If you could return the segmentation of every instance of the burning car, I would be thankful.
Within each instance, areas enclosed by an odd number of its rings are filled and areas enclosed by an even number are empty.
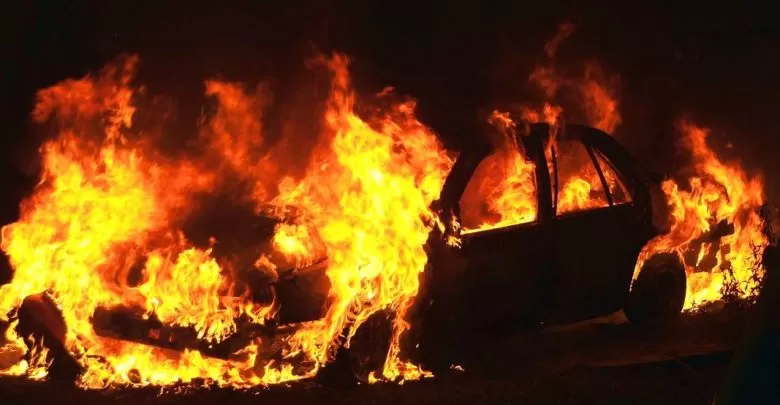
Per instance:
[[[597,128],[561,124],[560,108],[545,107],[556,114],[515,117],[497,111],[491,117],[488,141],[470,146],[456,157],[444,149],[435,133],[416,119],[413,99],[357,113],[345,56],[318,59],[331,75],[331,87],[311,149],[301,155],[295,135],[271,145],[264,143],[260,110],[267,104],[264,91],[249,92],[243,84],[214,80],[205,81],[206,96],[215,98],[214,114],[201,121],[190,151],[162,153],[158,139],[133,126],[135,88],[131,84],[138,58],[107,66],[100,75],[68,80],[39,92],[33,119],[59,133],[41,146],[42,178],[32,195],[22,201],[20,220],[3,227],[2,246],[14,271],[12,282],[0,287],[0,319],[12,322],[0,351],[0,372],[37,376],[75,370],[79,385],[95,389],[116,384],[165,385],[205,380],[232,387],[270,384],[310,377],[346,364],[360,379],[420,379],[435,362],[425,359],[425,353],[486,331],[572,322],[623,309],[633,323],[674,315],[702,301],[718,299],[736,283],[751,285],[754,248],[765,242],[756,208],[764,203],[761,179],[748,177],[739,166],[722,163],[706,143],[707,131],[690,124],[682,127],[693,162],[687,185],[668,178],[659,183],[639,169],[618,142]],[[306,158],[303,168],[290,163],[290,156]],[[421,362],[408,361],[400,355],[421,357]]]
[[[467,326],[478,331],[568,323],[608,314],[624,309],[630,321],[637,323],[680,314],[686,295],[686,275],[683,260],[675,253],[658,253],[637,265],[640,253],[647,242],[665,231],[658,219],[667,216],[666,205],[657,182],[639,169],[624,148],[612,137],[600,130],[580,125],[565,125],[554,133],[548,124],[530,125],[527,135],[503,137],[500,143],[471,149],[460,156],[447,179],[437,208],[447,215],[442,238],[453,244],[437,243],[432,249],[422,296],[427,297],[426,310],[436,314],[437,326],[426,328],[438,336],[460,336],[451,330]],[[491,197],[491,188],[514,189],[513,199],[503,201]]]
[[[527,172],[533,186],[517,191],[519,205],[525,204],[515,217],[490,217],[479,211],[481,204],[488,202],[486,195],[474,192],[491,175],[486,172],[498,152],[487,148],[473,148],[457,160],[445,184],[439,204],[443,212],[453,213],[448,223],[460,228],[446,231],[459,233],[460,243],[456,257],[447,257],[450,266],[432,266],[432,277],[457,277],[459,281],[430,283],[433,290],[439,285],[458,284],[482,297],[470,304],[485,322],[485,314],[500,317],[499,307],[506,304],[513,316],[534,322],[562,323],[585,319],[625,308],[629,319],[639,322],[649,318],[679,313],[683,306],[686,288],[684,264],[676,255],[660,255],[645,262],[631,288],[638,255],[647,242],[664,231],[656,218],[667,214],[663,201],[654,200],[660,192],[650,176],[636,167],[628,153],[614,138],[597,129],[576,125],[566,125],[551,138],[551,128],[545,124],[532,125],[527,136],[519,136],[509,142],[510,153],[525,161],[520,172]],[[461,274],[440,269],[459,268]],[[648,300],[642,294],[650,294],[654,299]],[[493,293],[481,295],[480,290]]]
[[[653,223],[652,193],[649,182],[618,142],[604,132],[584,126],[567,125],[554,132],[546,123],[529,126],[527,134],[507,133],[500,143],[467,150],[458,157],[434,206],[441,215],[440,226],[434,228],[428,243],[429,260],[416,306],[424,328],[445,332],[441,322],[453,317],[460,326],[483,329],[510,324],[533,327],[545,324],[574,322],[623,309],[633,322],[677,314],[683,307],[686,291],[686,277],[683,264],[676,254],[659,254],[645,262],[631,288],[637,258],[644,245],[661,231]],[[218,342],[207,340],[192,327],[167,324],[141,307],[97,307],[91,321],[97,336],[140,343],[178,351],[195,350],[207,356],[229,359],[257,338],[264,342],[264,361],[281,356],[282,346],[301,323],[315,321],[326,315],[330,285],[326,272],[327,260],[325,253],[305,264],[285,262],[283,255],[275,254],[270,239],[279,223],[293,223],[296,215],[278,208],[261,217],[233,210],[219,209],[221,230],[195,223],[192,228],[218,238],[214,256],[232,264],[233,278],[239,281],[233,295],[250,295],[252,301],[264,306],[272,305],[277,312],[272,321],[259,323],[244,315],[235,321],[236,330]],[[491,179],[496,180],[495,161],[519,165],[517,200],[507,202],[519,206],[513,218],[490,217],[490,208],[481,207],[488,199]],[[367,322],[355,340],[354,372],[365,380],[370,372],[380,370],[387,349],[372,335],[370,345],[359,346],[367,334],[378,333],[388,340],[389,330],[378,315],[379,322]],[[57,325],[54,306],[41,305],[45,298],[26,300],[20,312],[30,312],[50,337],[63,341],[64,325]],[[268,258],[271,271],[257,272],[256,257]],[[142,280],[139,261],[125,275],[130,279]],[[374,347],[377,356],[369,358],[359,351]],[[149,260],[136,254],[135,261]],[[252,231],[236,233],[241,227]]]

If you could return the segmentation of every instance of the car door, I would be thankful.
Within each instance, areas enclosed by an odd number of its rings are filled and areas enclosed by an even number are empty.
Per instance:
[[[550,272],[551,230],[549,224],[551,208],[548,174],[541,156],[541,146],[530,138],[514,138],[513,141],[494,150],[475,165],[462,192],[458,197],[458,217],[460,221],[462,246],[457,251],[464,295],[464,307],[472,313],[472,323],[477,329],[494,330],[505,327],[512,328],[538,324],[546,305],[545,300],[549,295],[544,283],[539,282]]]
[[[575,127],[558,137],[548,150],[547,157],[553,161],[550,165],[555,217],[552,238],[555,260],[553,308],[552,322],[569,322],[606,314],[620,310],[627,294],[637,255],[646,240],[644,207],[636,201],[637,196],[626,183],[624,174],[617,171],[604,152],[588,141],[587,132]]]

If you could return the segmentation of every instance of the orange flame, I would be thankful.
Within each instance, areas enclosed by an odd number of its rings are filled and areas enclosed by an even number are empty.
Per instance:
[[[748,297],[756,286],[756,276],[760,277],[764,269],[757,268],[755,249],[765,246],[768,241],[763,233],[758,210],[764,203],[764,192],[762,180],[757,177],[749,177],[737,163],[723,163],[706,142],[710,131],[683,120],[678,126],[684,138],[683,144],[692,156],[692,173],[685,190],[672,179],[665,180],[662,185],[671,213],[671,223],[669,232],[653,240],[643,249],[636,267],[638,271],[646,259],[658,252],[677,252],[684,260],[688,277],[688,291],[685,307],[689,308],[722,298],[725,284],[732,283],[741,297]],[[720,222],[726,220],[735,227],[732,234],[721,237],[707,237],[713,232]]]
[[[515,224],[535,221],[537,210],[535,194],[534,163],[526,159],[518,150],[515,124],[507,114],[496,111],[491,115],[490,122],[499,129],[502,138],[497,151],[486,158],[477,169],[463,194],[460,203],[462,222],[462,233],[465,234],[509,226]]]
[[[43,176],[33,195],[23,202],[21,220],[2,228],[2,248],[9,256],[15,271],[12,283],[0,287],[0,314],[8,313],[30,295],[48,290],[61,310],[67,326],[66,347],[84,368],[79,384],[93,389],[113,384],[168,384],[201,378],[222,385],[241,386],[276,383],[310,376],[328,361],[346,329],[348,340],[368,317],[382,309],[396,313],[393,338],[382,375],[373,378],[410,379],[430,375],[400,358],[398,339],[408,327],[403,318],[418,289],[418,277],[427,259],[423,248],[434,216],[428,207],[436,199],[452,163],[432,132],[414,118],[414,101],[395,104],[367,122],[354,113],[355,94],[350,87],[345,56],[320,61],[334,74],[324,119],[325,128],[302,180],[288,177],[277,182],[280,173],[273,153],[262,149],[262,110],[269,100],[262,88],[252,95],[241,85],[207,80],[205,93],[218,99],[217,115],[203,122],[202,138],[208,152],[201,161],[165,158],[132,129],[134,89],[130,86],[138,60],[134,56],[93,76],[67,81],[39,92],[33,116],[35,122],[54,121],[60,134],[42,146]],[[97,336],[90,322],[96,307],[118,305],[133,308],[171,324],[195,327],[202,339],[217,342],[236,330],[235,319],[243,314],[258,324],[274,316],[276,302],[261,307],[239,294],[229,271],[211,255],[213,250],[194,247],[179,229],[182,220],[197,212],[196,195],[222,186],[226,171],[255,185],[244,196],[257,202],[259,211],[267,210],[269,198],[279,212],[292,205],[301,209],[293,224],[278,224],[272,243],[283,259],[300,266],[327,252],[331,291],[327,315],[321,320],[302,325],[288,341],[282,359],[261,361],[257,340],[230,361],[206,358],[196,351],[175,352]],[[255,268],[275,273],[276,265],[265,255],[256,258]],[[12,369],[39,376],[39,363]],[[140,267],[140,281],[133,285],[126,280]]]
[[[427,260],[424,247],[436,215],[430,210],[453,163],[432,132],[415,118],[415,101],[391,103],[367,118],[356,114],[356,96],[350,84],[347,57],[336,55],[316,61],[333,75],[320,135],[301,177],[285,171],[281,150],[264,142],[262,113],[272,99],[263,86],[250,93],[244,85],[213,80],[205,82],[205,94],[217,98],[216,114],[202,123],[199,141],[204,153],[196,158],[164,156],[133,127],[135,87],[130,86],[139,60],[132,56],[96,75],[64,82],[39,92],[32,118],[37,123],[52,122],[58,133],[41,147],[42,179],[33,194],[22,203],[20,220],[2,228],[1,248],[8,254],[14,269],[13,281],[0,287],[0,316],[4,317],[29,296],[47,291],[59,306],[67,326],[64,345],[85,370],[78,383],[91,389],[116,384],[170,384],[204,379],[221,385],[242,386],[277,383],[312,376],[330,360],[338,344],[348,345],[360,326],[380,310],[394,313],[392,339],[381,374],[371,379],[406,380],[431,375],[403,359],[398,341],[409,327],[404,317],[418,291],[418,277]],[[258,212],[286,213],[294,206],[297,215],[276,226],[271,243],[275,252],[254,257],[254,269],[275,276],[280,261],[299,269],[327,256],[327,275],[331,285],[325,318],[302,324],[286,341],[281,358],[264,359],[259,338],[229,360],[208,359],[196,351],[175,352],[95,335],[91,318],[97,307],[123,306],[170,324],[193,327],[204,341],[220,342],[236,330],[236,319],[244,316],[259,325],[276,317],[279,303],[254,304],[240,289],[228,263],[217,261],[211,248],[197,247],[182,232],[183,220],[198,213],[198,195],[235,186],[237,197],[255,204]],[[669,179],[662,184],[671,210],[671,232],[652,240],[641,253],[636,270],[655,252],[676,252],[685,258],[690,283],[686,307],[721,298],[724,288],[735,284],[743,297],[754,290],[754,247],[766,244],[756,210],[764,201],[762,180],[747,176],[737,163],[724,164],[706,143],[707,131],[685,122],[680,126],[693,159],[693,172],[684,188]],[[536,217],[535,165],[522,155],[515,122],[506,113],[494,112],[490,119],[502,138],[495,153],[483,161],[461,199],[463,234],[533,221]],[[620,122],[615,81],[606,79],[597,64],[588,64],[581,78],[562,77],[552,64],[538,69],[529,77],[546,95],[541,109],[522,108],[522,120],[548,122],[555,128],[563,122],[563,107],[555,102],[561,88],[574,89],[587,122],[610,133]],[[591,164],[552,139],[551,144],[562,157],[559,172],[558,214],[606,205],[602,183]],[[23,360],[4,372],[42,378],[48,365],[44,346],[34,346],[30,364]],[[544,49],[551,60],[574,26],[566,25]],[[734,233],[720,238],[710,237],[720,220],[734,223]],[[9,336],[7,349],[27,350],[20,336]],[[611,172],[603,172],[610,192],[620,186]],[[385,99],[392,93],[384,89],[378,97]]]
[[[558,123],[564,108],[558,98],[565,93],[571,94],[574,104],[566,107],[568,114],[576,113],[582,115],[582,119],[592,126],[611,134],[621,121],[618,105],[619,78],[615,76],[607,76],[597,61],[591,60],[586,62],[581,76],[568,74],[557,67],[557,54],[562,44],[575,31],[575,26],[569,22],[559,25],[559,30],[555,37],[545,44],[546,63],[536,67],[528,77],[529,82],[536,86],[543,94],[544,100],[541,108],[534,108],[527,106],[520,107],[520,114],[523,119],[530,122],[546,122],[554,126]]]
[[[748,176],[738,163],[724,163],[706,143],[708,131],[684,121],[680,126],[686,148],[693,157],[685,189],[669,178],[661,186],[670,209],[670,231],[649,242],[639,255],[635,275],[649,257],[660,252],[675,252],[684,258],[688,275],[688,291],[685,307],[689,309],[706,302],[721,299],[726,291],[743,298],[751,295],[763,273],[757,262],[757,253],[767,242],[757,210],[764,204],[763,184],[760,178]],[[556,69],[555,60],[561,44],[575,30],[571,24],[562,24],[558,33],[545,47],[548,63],[536,68],[528,79],[543,92],[545,100],[539,109],[524,105],[519,110],[519,117],[525,122],[547,122],[552,128],[551,139],[546,154],[549,165],[554,152],[558,163],[558,214],[608,206],[602,183],[589,158],[584,153],[570,150],[564,142],[558,142],[556,133],[563,120],[564,108],[555,101],[562,90],[572,91],[575,99],[574,116],[579,112],[589,125],[610,133],[621,123],[617,98],[617,77],[607,78],[596,62],[586,63],[583,77],[564,76]],[[480,189],[469,193],[468,187],[461,204],[465,232],[512,225],[505,218],[522,218],[519,222],[533,221],[536,207],[532,204],[534,192],[533,170],[527,170],[522,180],[516,182],[517,172],[508,169],[524,158],[505,152],[489,156],[482,165],[501,176],[486,181],[479,176],[481,165],[472,184]],[[613,173],[597,154],[609,190],[616,204],[626,203],[628,195]],[[468,202],[479,194],[488,196],[486,204],[494,211],[482,215]],[[514,128],[514,123],[504,113],[494,113],[490,121],[505,128]],[[712,235],[723,220],[734,227],[733,233],[726,235]],[[500,203],[505,196],[511,196],[514,206]],[[518,184],[522,184],[523,195],[512,195]],[[472,216],[486,223],[475,227]]]
[[[418,289],[418,274],[422,271],[427,259],[423,247],[430,229],[428,224],[433,214],[428,207],[438,195],[452,162],[442,150],[434,134],[414,119],[414,102],[400,103],[373,122],[365,122],[353,112],[355,97],[349,86],[346,58],[338,55],[325,62],[334,75],[325,121],[328,142],[321,144],[303,180],[292,187],[281,190],[276,202],[283,205],[294,203],[307,211],[306,220],[318,230],[329,253],[328,275],[333,284],[331,294],[334,299],[323,324],[316,328],[306,329],[295,336],[302,341],[314,339],[319,350],[312,354],[317,361],[323,362],[328,358],[330,345],[346,327],[348,340],[368,317],[382,309],[392,309],[396,311],[393,339],[383,373],[384,378],[417,377],[427,374],[400,361],[398,340],[408,326],[402,319]]]
[[[566,155],[565,163],[558,171],[558,180],[561,185],[557,201],[558,213],[563,213],[607,206],[607,200],[598,174],[587,156],[571,152],[556,140],[557,131],[563,120],[564,107],[556,102],[557,95],[564,90],[573,90],[578,102],[577,106],[592,126],[610,132],[621,122],[616,95],[617,78],[606,80],[598,64],[594,62],[586,64],[583,77],[565,77],[556,69],[555,62],[557,53],[561,45],[575,30],[574,24],[566,23],[560,26],[557,35],[545,45],[545,52],[549,60],[547,65],[537,67],[529,77],[529,81],[538,87],[544,95],[545,100],[539,109],[524,105],[519,108],[519,117],[525,123],[546,122],[552,127],[551,139],[546,152],[549,164],[552,160],[553,148],[559,159]],[[488,120],[504,134],[504,141],[497,151],[483,161],[468,185],[460,202],[464,233],[468,233],[534,221],[536,216],[534,165],[518,152],[516,125],[507,113],[495,111]],[[609,172],[605,172],[610,188],[617,187],[615,177]]]

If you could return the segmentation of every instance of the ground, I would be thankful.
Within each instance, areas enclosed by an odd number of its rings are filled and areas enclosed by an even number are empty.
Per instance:
[[[744,309],[719,307],[693,314],[687,314],[677,321],[644,326],[621,324],[621,314],[581,324],[554,328],[531,334],[519,334],[495,339],[490,343],[477,347],[463,359],[463,371],[456,371],[428,380],[401,385],[389,384],[342,386],[313,381],[245,391],[222,389],[191,389],[186,392],[163,392],[158,388],[82,391],[72,386],[48,382],[34,382],[11,378],[0,379],[0,404],[48,403],[55,399],[62,404],[145,404],[256,403],[271,404],[337,403],[341,405],[356,404],[464,404],[479,403],[502,404],[687,404],[711,404],[714,393],[721,383],[749,312]]]

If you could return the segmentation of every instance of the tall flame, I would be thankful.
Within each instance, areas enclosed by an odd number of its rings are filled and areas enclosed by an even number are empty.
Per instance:
[[[607,77],[596,61],[586,62],[582,76],[565,76],[556,67],[556,55],[561,45],[577,28],[571,23],[560,24],[557,35],[545,44],[546,63],[536,67],[527,79],[542,92],[544,99],[540,106],[522,105],[515,111],[524,123],[546,122],[552,127],[551,140],[546,151],[548,164],[551,164],[554,148],[558,159],[565,157],[558,171],[560,187],[557,203],[558,213],[578,211],[608,205],[601,181],[584,150],[572,151],[567,145],[558,143],[555,135],[564,118],[564,107],[556,102],[559,94],[566,91],[573,94],[577,107],[591,126],[610,132],[621,122],[618,106],[617,93],[617,77]],[[496,152],[487,157],[479,167],[467,187],[461,200],[464,233],[470,233],[522,223],[530,222],[536,219],[536,193],[533,162],[518,152],[516,124],[507,112],[495,111],[488,120],[504,137]],[[614,176],[606,170],[604,174],[612,188],[616,186]],[[553,173],[551,165],[548,170]]]
[[[403,317],[418,289],[418,275],[423,269],[427,258],[423,248],[427,238],[433,213],[428,209],[431,202],[437,198],[452,162],[442,150],[434,134],[414,118],[414,102],[399,103],[371,122],[366,122],[354,113],[355,96],[349,85],[346,58],[337,55],[325,62],[334,75],[325,118],[327,141],[318,149],[302,182],[281,182],[292,187],[281,189],[276,202],[281,205],[294,204],[306,210],[306,220],[318,230],[329,253],[328,275],[333,284],[331,295],[335,298],[322,325],[318,329],[304,330],[298,335],[309,339],[315,334],[319,349],[314,355],[319,362],[327,359],[329,346],[347,326],[349,339],[367,318],[383,308],[396,311],[393,339],[383,373],[385,378],[394,378],[402,374],[423,375],[423,371],[408,367],[399,360],[399,337],[408,327]]]
[[[346,58],[339,55],[321,61],[334,76],[320,139],[303,178],[279,178],[279,154],[262,144],[262,109],[269,101],[262,89],[252,95],[242,85],[207,80],[205,93],[218,99],[217,115],[203,122],[201,141],[206,152],[197,158],[166,158],[133,127],[135,89],[131,85],[138,59],[130,57],[96,75],[67,81],[39,92],[33,120],[53,123],[59,134],[42,146],[43,175],[33,195],[23,202],[21,220],[2,228],[2,248],[9,256],[15,272],[11,283],[0,287],[0,314],[8,314],[28,296],[46,291],[55,299],[67,326],[65,345],[85,370],[78,383],[91,389],[112,384],[168,384],[200,378],[224,385],[242,386],[274,383],[312,375],[329,360],[346,329],[348,339],[367,318],[381,309],[395,312],[393,340],[381,378],[415,378],[428,374],[400,359],[398,340],[408,327],[403,317],[418,289],[418,276],[427,261],[423,248],[432,222],[431,202],[436,198],[452,163],[432,132],[414,118],[414,101],[396,103],[367,122],[354,113],[355,96],[350,86]],[[236,330],[235,319],[245,314],[257,324],[275,316],[274,303],[259,307],[240,292],[229,270],[213,256],[211,248],[195,247],[180,230],[184,219],[197,214],[197,196],[228,185],[226,174],[251,184],[250,190],[238,190],[246,200],[256,201],[259,211],[267,211],[269,203],[281,212],[293,205],[301,210],[294,223],[278,225],[272,244],[291,262],[308,264],[313,257],[326,252],[329,258],[327,273],[332,285],[326,317],[304,325],[289,339],[281,360],[258,361],[262,342],[254,341],[237,358],[226,361],[208,358],[193,350],[179,353],[95,335],[91,317],[97,307],[125,306],[170,324],[194,327],[202,339],[217,342]],[[274,264],[261,255],[254,265],[259,269],[274,271]],[[14,369],[41,370],[31,365]]]

